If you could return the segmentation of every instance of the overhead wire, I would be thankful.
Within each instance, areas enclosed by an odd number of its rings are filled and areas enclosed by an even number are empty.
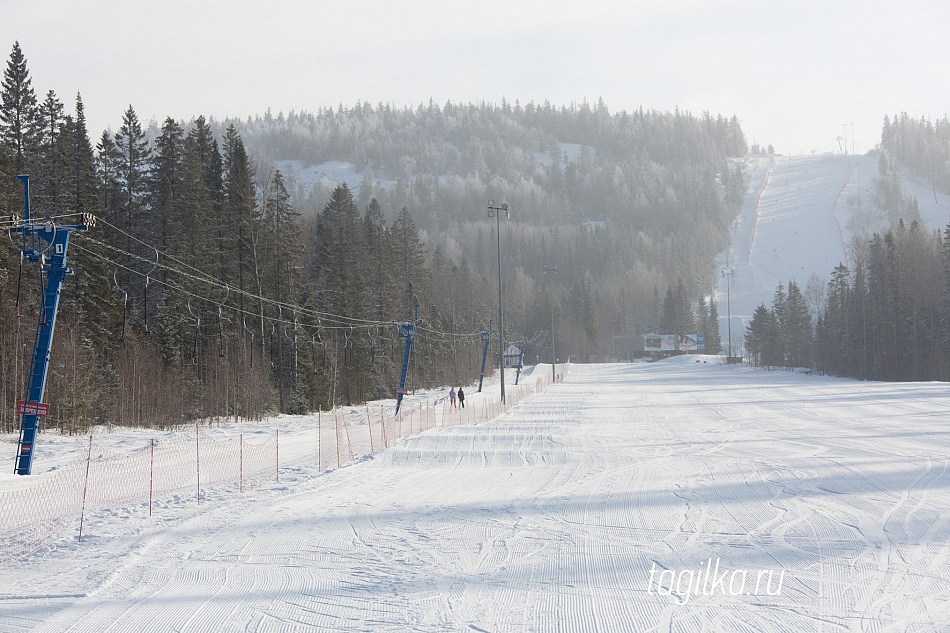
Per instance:
[[[285,308],[317,319],[322,328],[340,330],[352,327],[361,329],[377,327],[390,328],[398,325],[397,321],[385,321],[343,316],[261,296],[250,291],[231,288],[228,284],[174,256],[160,250],[147,242],[98,216],[94,216],[96,221],[150,250],[159,253],[163,259],[176,263],[177,267],[160,261],[156,261],[96,239],[84,233],[83,239],[122,256],[140,261],[173,274],[223,290],[230,291],[245,298],[280,309]],[[98,259],[130,273],[144,278],[149,275],[73,242],[73,247]],[[444,340],[476,340],[480,332],[462,333],[446,332],[420,324],[419,328],[438,335]],[[218,301],[164,280],[150,278],[150,280],[194,298],[217,305]],[[36,223],[87,215],[78,211],[42,219],[33,217],[32,222]],[[239,314],[255,317],[262,315],[249,310],[228,304],[227,308]],[[0,225],[9,224],[12,229],[23,221],[16,216],[6,216]],[[289,320],[278,318],[282,322],[293,325]]]
[[[285,302],[281,302],[258,295],[250,291],[230,288],[228,284],[166,253],[158,251],[162,256],[175,262],[186,268],[193,270],[196,274],[184,272],[166,264],[159,264],[159,267],[179,275],[228,291],[232,291],[247,298],[263,302],[273,306],[279,305],[284,308],[301,311],[307,315],[325,319],[345,325],[361,323],[367,326],[392,325],[394,321],[383,321],[363,319],[356,317],[346,317],[308,308]],[[152,262],[141,255],[129,252],[109,244],[102,243],[92,238],[87,238],[92,241],[125,256],[134,258],[151,264]],[[149,249],[158,250],[153,246],[103,220],[104,224],[113,228]],[[136,272],[139,276],[143,274]]]
[[[214,299],[159,278],[153,278],[151,281],[181,293],[195,299],[201,300],[216,306],[219,302]],[[128,272],[144,277],[144,273],[137,271],[132,268],[113,259],[104,256],[78,244],[72,244],[73,247],[105,263],[110,264]],[[328,329],[346,329],[352,327],[364,328],[375,327],[393,327],[393,322],[375,322],[367,325],[332,325],[322,324],[321,327]],[[231,310],[238,314],[257,317],[261,315],[248,309],[243,310],[238,306],[228,305],[227,309]],[[292,321],[280,317],[276,319],[265,315],[265,319],[278,321],[292,325]],[[272,301],[271,304],[278,308],[289,305]],[[309,314],[305,309],[300,311]],[[297,309],[301,309],[296,306],[291,306]],[[269,301],[264,297],[265,302]]]
[[[190,273],[159,261],[156,267],[188,279],[237,294],[249,299],[280,309],[286,308],[305,316],[316,318],[323,329],[333,330],[383,328],[392,328],[398,325],[396,321],[385,321],[342,316],[264,297],[249,291],[236,289],[206,273],[161,251],[157,251],[163,258],[171,260],[195,272]],[[120,255],[146,263],[152,266],[156,264],[154,260],[101,241],[84,234],[82,239]],[[102,261],[144,278],[146,274],[116,260],[75,243],[73,247]],[[217,306],[220,301],[159,278],[151,277],[152,281],[188,296]],[[461,333],[447,332],[421,324],[420,328],[437,335],[444,341],[453,340],[476,340],[480,332]],[[111,227],[149,249],[156,250],[153,246],[97,217],[99,222]],[[243,316],[260,317],[259,313],[230,304],[223,307]],[[306,329],[306,326],[295,325],[291,320],[279,317],[274,321]],[[264,317],[270,320],[274,317]]]
[[[358,327],[392,326],[395,322],[362,319],[355,317],[346,317],[264,297],[249,291],[236,289],[200,271],[200,276],[179,270],[172,266],[159,262],[156,268],[226,291],[230,290],[236,294],[243,294],[245,298],[261,302],[272,306],[296,310],[305,315],[339,324],[331,327],[340,328],[351,326]],[[154,264],[153,260],[84,235],[84,239],[118,254],[150,264]],[[87,249],[81,249],[105,261],[144,278],[146,274]],[[194,297],[216,305],[219,301],[185,290],[167,282],[161,282],[165,285],[187,293]],[[240,308],[228,304],[227,308],[241,313]],[[254,315],[255,313],[245,310],[244,314]]]
[[[326,319],[345,325],[362,323],[366,326],[392,325],[394,321],[383,321],[363,319],[356,317],[347,317],[312,309],[303,308],[297,305],[285,302],[281,302],[258,295],[246,290],[234,289],[213,276],[165,252],[157,251],[165,258],[172,261],[180,266],[195,272],[191,273],[180,270],[166,264],[159,264],[159,267],[174,273],[236,293],[250,299],[264,302],[274,306],[278,305],[293,310],[299,310],[308,315]],[[151,250],[159,250],[152,245],[97,216],[97,221]],[[111,245],[89,238],[92,241],[126,256],[149,262],[143,256],[123,250]]]
[[[534,342],[541,338],[542,334],[542,330],[541,332],[540,330],[535,333],[533,337],[525,342],[526,345]]]

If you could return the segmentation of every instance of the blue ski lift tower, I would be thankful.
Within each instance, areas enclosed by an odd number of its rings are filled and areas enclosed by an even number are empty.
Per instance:
[[[55,325],[64,276],[74,273],[65,265],[70,234],[75,231],[84,231],[94,225],[94,217],[90,214],[74,214],[81,219],[79,224],[67,225],[56,224],[53,219],[34,219],[30,210],[30,185],[29,176],[21,175],[16,178],[24,184],[24,214],[22,218],[14,216],[9,235],[19,234],[21,253],[32,263],[39,264],[47,279],[35,335],[35,342],[30,371],[27,399],[18,403],[18,414],[22,415],[22,419],[15,470],[15,474],[26,475],[31,474],[40,417],[48,414],[49,406],[43,402]]]
[[[397,391],[397,402],[395,412],[399,413],[404,396],[407,392],[406,386],[413,343],[415,327],[419,325],[418,314],[419,304],[415,304],[415,319],[411,322],[400,324],[400,328],[399,337],[406,339],[405,349],[400,380],[400,385]]]

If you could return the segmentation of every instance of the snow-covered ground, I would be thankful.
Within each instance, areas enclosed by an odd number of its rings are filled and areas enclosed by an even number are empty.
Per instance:
[[[950,627],[950,433],[944,412],[950,409],[948,385],[872,383],[721,365],[714,357],[687,356],[655,363],[573,366],[570,377],[490,423],[433,430],[344,468],[318,475],[311,453],[283,463],[280,480],[242,494],[225,485],[208,489],[200,507],[185,498],[166,498],[150,519],[143,507],[96,512],[86,518],[82,544],[73,525],[53,545],[6,569],[0,581],[0,631],[335,631],[838,631],[938,630]]]
[[[732,230],[732,245],[718,258],[721,269],[735,270],[728,286],[722,274],[718,278],[717,297],[724,346],[728,328],[727,314],[731,313],[734,346],[737,350],[754,309],[763,303],[770,308],[777,285],[794,279],[804,293],[812,274],[817,275],[825,285],[838,263],[848,264],[853,239],[865,241],[876,231],[886,230],[889,224],[887,216],[876,207],[874,200],[878,174],[878,155],[851,156],[823,155],[763,157],[751,160],[747,172],[749,192]],[[950,197],[936,192],[927,181],[905,175],[901,178],[903,196],[917,198],[922,222],[931,229],[943,230],[950,220]]]

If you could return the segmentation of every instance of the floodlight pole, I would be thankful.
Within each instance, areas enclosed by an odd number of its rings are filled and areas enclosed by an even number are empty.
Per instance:
[[[508,204],[504,202],[497,206],[490,200],[487,207],[488,211],[488,217],[495,217],[496,221],[497,254],[498,258],[498,284],[499,318],[499,352],[500,386],[501,402],[505,403],[504,344],[503,307],[501,262],[500,245],[500,214],[503,210],[506,214],[506,218],[510,217],[508,213]]]
[[[729,347],[727,358],[727,363],[731,363],[732,353],[731,318],[731,300],[730,293],[731,279],[734,274],[735,270],[731,268],[722,269],[722,276],[727,280],[727,324]]]
[[[543,275],[550,275],[550,289],[549,300],[551,311],[551,352],[552,374],[552,383],[556,381],[556,363],[555,344],[554,321],[553,285],[553,279],[556,274],[557,276],[557,266],[550,267],[546,266],[543,266]]]

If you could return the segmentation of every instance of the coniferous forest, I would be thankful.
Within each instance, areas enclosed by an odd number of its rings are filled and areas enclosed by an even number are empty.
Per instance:
[[[418,318],[408,388],[472,383],[480,372],[480,334],[497,315],[497,243],[502,253],[506,342],[526,341],[526,358],[537,360],[543,335],[550,345],[552,311],[559,359],[593,360],[611,357],[613,337],[681,327],[708,334],[715,351],[718,306],[709,299],[714,283],[714,256],[728,244],[728,228],[746,194],[740,160],[749,152],[738,119],[689,112],[609,111],[605,104],[433,104],[408,108],[364,104],[235,120],[141,121],[130,104],[116,132],[88,130],[81,94],[64,103],[53,89],[33,87],[26,53],[15,43],[4,70],[0,111],[0,197],[6,230],[24,205],[18,174],[30,174],[32,215],[69,225],[78,213],[94,214],[96,226],[70,237],[68,263],[75,273],[64,282],[46,397],[53,408],[44,425],[78,433],[97,423],[170,426],[196,418],[258,417],[275,412],[301,412],[395,395],[404,347],[398,324]],[[0,250],[0,431],[17,428],[16,404],[24,395],[44,281],[38,266],[20,257],[22,246],[12,234]],[[330,161],[350,164],[363,175],[358,187],[339,182],[305,182],[278,165],[310,166]],[[499,222],[487,216],[488,201],[507,202],[511,215]],[[557,266],[557,276],[545,276],[543,269]],[[497,334],[489,354],[497,359]]]

